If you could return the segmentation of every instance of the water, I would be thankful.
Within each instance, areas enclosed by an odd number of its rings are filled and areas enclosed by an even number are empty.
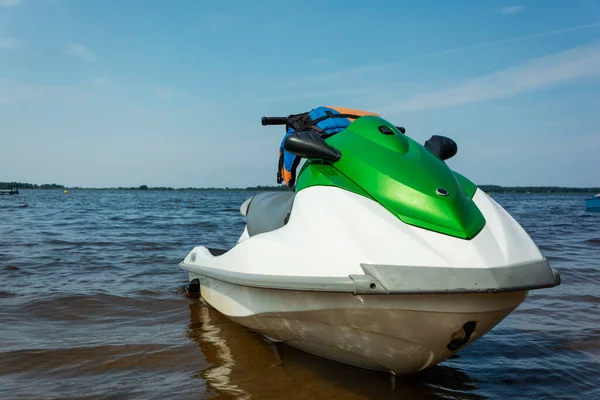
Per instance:
[[[66,195],[60,191],[24,190],[20,196],[0,196],[0,397],[8,399],[50,398],[77,399],[167,398],[342,399],[600,399],[600,213],[585,211],[582,195],[519,195],[499,194],[494,196],[527,230],[553,265],[561,272],[563,283],[559,287],[532,292],[524,304],[483,338],[459,352],[458,356],[422,373],[393,380],[389,375],[350,367],[269,342],[231,322],[180,289],[187,276],[177,265],[195,244],[229,248],[236,242],[244,223],[238,207],[251,192],[183,192],[73,191]]]

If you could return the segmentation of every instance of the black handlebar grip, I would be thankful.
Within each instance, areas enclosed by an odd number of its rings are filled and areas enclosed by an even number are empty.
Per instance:
[[[263,126],[272,125],[286,125],[288,121],[288,117],[262,117],[261,121]]]

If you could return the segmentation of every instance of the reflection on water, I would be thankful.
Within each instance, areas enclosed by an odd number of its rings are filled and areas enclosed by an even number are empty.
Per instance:
[[[190,305],[190,322],[187,336],[197,343],[206,359],[211,365],[200,372],[199,376],[206,381],[209,392],[241,399],[313,399],[318,398],[339,399],[445,399],[454,396],[464,399],[482,399],[483,397],[472,392],[477,386],[477,382],[456,368],[438,366],[410,377],[394,377],[385,373],[356,368],[310,355],[282,344],[274,345],[262,337],[230,321],[223,315],[195,300]]]

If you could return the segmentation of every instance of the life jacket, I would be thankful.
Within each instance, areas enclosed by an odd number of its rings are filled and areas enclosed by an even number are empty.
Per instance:
[[[301,159],[301,157],[291,153],[284,149],[284,143],[288,136],[295,132],[299,131],[314,130],[324,139],[333,135],[345,129],[356,119],[362,116],[368,115],[379,116],[378,114],[366,111],[347,108],[323,106],[319,106],[306,113],[290,115],[286,126],[286,133],[280,145],[279,152],[279,158],[277,178],[278,183],[285,182],[286,186],[294,187],[296,176],[296,169]]]

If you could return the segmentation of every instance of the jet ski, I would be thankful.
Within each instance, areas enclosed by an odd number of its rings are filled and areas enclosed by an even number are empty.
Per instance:
[[[509,213],[470,180],[449,168],[445,161],[457,153],[456,142],[443,136],[434,136],[422,145],[408,136],[405,130],[375,114],[355,116],[344,129],[333,135],[324,135],[316,129],[290,130],[290,117],[263,117],[262,125],[284,125],[288,128],[282,148],[304,160],[291,189],[282,191],[261,192],[247,199],[239,208],[247,222],[235,246],[230,249],[218,249],[201,246],[194,247],[179,265],[188,275],[188,290],[199,294],[206,303],[230,319],[274,342],[280,342],[315,355],[358,367],[389,372],[395,375],[414,373],[436,365],[475,341],[504,319],[525,300],[530,290],[554,287],[560,284],[560,275],[549,264],[529,235]]]

